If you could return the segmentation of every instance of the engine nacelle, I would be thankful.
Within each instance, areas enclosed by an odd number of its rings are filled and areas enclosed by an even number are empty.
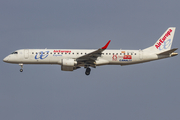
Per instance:
[[[64,71],[73,71],[75,69],[75,65],[77,65],[77,61],[76,61],[73,59],[62,59],[61,62],[61,70]]]

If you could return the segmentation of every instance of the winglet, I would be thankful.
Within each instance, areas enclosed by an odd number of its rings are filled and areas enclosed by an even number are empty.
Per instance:
[[[106,49],[111,41],[110,39],[107,44],[103,47],[100,49]]]

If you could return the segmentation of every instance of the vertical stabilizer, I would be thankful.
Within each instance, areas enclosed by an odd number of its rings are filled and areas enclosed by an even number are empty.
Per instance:
[[[143,50],[145,52],[149,52],[158,53],[156,54],[161,53],[163,52],[171,49],[171,46],[172,44],[175,31],[176,28],[175,27],[171,27],[167,29],[164,33],[157,41],[154,45],[150,47]]]

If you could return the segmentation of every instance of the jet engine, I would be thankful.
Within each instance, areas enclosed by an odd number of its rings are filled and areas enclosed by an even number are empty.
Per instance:
[[[61,62],[61,70],[64,71],[72,71],[76,69],[75,65],[77,65],[77,61],[76,61],[73,59],[62,59]]]

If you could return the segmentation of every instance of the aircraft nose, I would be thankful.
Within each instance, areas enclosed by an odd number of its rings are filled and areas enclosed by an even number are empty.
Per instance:
[[[4,62],[8,62],[9,58],[9,56],[5,57],[3,60]]]

